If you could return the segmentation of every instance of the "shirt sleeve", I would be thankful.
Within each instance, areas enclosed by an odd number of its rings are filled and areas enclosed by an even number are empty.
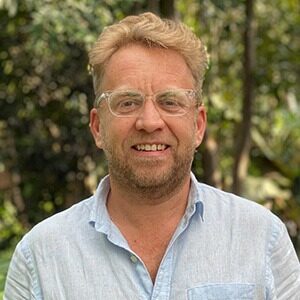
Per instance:
[[[300,265],[294,248],[287,231],[285,225],[280,222],[279,230],[276,234],[273,233],[273,244],[271,250],[270,248],[269,264],[271,272],[272,284],[271,299],[283,300],[290,299],[300,299]]]
[[[11,261],[9,267],[4,290],[4,296],[3,300],[37,300],[42,299],[36,296],[35,290],[37,283],[36,276],[33,268],[33,264],[30,255],[29,249],[26,249],[22,240],[17,246],[14,253]]]

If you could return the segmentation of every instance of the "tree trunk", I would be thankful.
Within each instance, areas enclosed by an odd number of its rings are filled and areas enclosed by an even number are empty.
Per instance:
[[[23,197],[20,186],[21,182],[21,178],[20,171],[18,168],[18,159],[19,159],[15,143],[15,139],[12,133],[7,133],[7,140],[6,145],[8,149],[7,153],[8,152],[10,156],[10,160],[6,162],[7,174],[9,174],[10,178],[9,180],[11,184],[9,188],[11,196],[11,200],[16,209],[18,219],[24,228],[29,228],[31,227],[28,216],[28,210],[27,203]]]
[[[154,13],[158,15],[160,15],[160,5],[159,0],[147,0],[147,10]]]
[[[203,182],[215,187],[222,188],[221,179],[221,175],[218,168],[218,147],[217,143],[213,137],[209,133],[207,129],[203,141],[204,149],[202,155],[203,177]]]
[[[161,16],[165,18],[174,19],[175,17],[175,9],[174,0],[160,0],[160,8]]]
[[[240,124],[238,124],[237,131],[237,138],[235,147],[236,153],[233,170],[233,184],[232,189],[234,193],[241,194],[243,189],[243,182],[247,174],[251,141],[252,109],[254,98],[254,77],[253,79],[255,60],[254,33],[254,19],[253,12],[254,0],[246,0],[246,17],[244,37],[244,90],[242,114],[242,120]]]

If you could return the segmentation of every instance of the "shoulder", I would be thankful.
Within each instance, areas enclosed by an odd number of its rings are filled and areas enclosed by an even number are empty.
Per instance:
[[[286,243],[282,240],[289,240],[288,234],[285,224],[273,213],[263,206],[255,202],[201,183],[197,183],[198,189],[198,196],[203,204],[203,219],[208,231],[220,232],[224,235],[228,234],[229,236],[233,235],[249,246],[246,247],[253,247],[250,245],[256,245],[256,248],[261,247],[261,253],[265,252],[270,257],[277,247],[281,247]],[[289,248],[292,249],[290,241],[289,242]]]
[[[255,214],[268,214],[272,213],[268,209],[254,201],[247,199],[229,192],[224,191],[208,185],[197,182],[198,193],[201,201],[203,201],[205,205],[212,205],[217,208],[222,207],[231,209],[246,210],[250,213],[250,212],[255,211]]]
[[[256,231],[264,230],[275,239],[285,230],[285,226],[279,218],[269,210],[263,206],[255,202],[228,192],[223,191],[202,183],[197,183],[198,193],[200,199],[203,203],[204,209],[204,216],[211,218],[217,219],[224,223],[238,224],[240,228],[244,227],[250,230]]]
[[[90,197],[90,198],[83,200],[67,209],[61,212],[57,213],[52,216],[47,218],[36,225],[23,237],[22,242],[29,245],[36,245],[40,242],[47,242],[49,245],[51,242],[56,243],[60,239],[72,234],[73,232],[77,232],[79,228],[83,228],[83,223],[87,228],[89,225],[89,218],[93,207],[94,197]]]

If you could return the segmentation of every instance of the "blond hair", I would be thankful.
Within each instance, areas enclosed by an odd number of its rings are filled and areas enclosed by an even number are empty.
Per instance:
[[[196,88],[201,95],[202,86],[205,72],[208,62],[206,50],[202,42],[187,26],[180,22],[166,19],[162,19],[152,13],[147,12],[136,16],[128,16],[118,23],[112,25],[105,28],[89,53],[89,61],[92,71],[95,95],[99,94],[101,90],[101,82],[105,69],[105,65],[113,54],[120,48],[130,43],[141,43],[146,47],[159,47],[174,50],[182,55],[194,78],[196,83]]]

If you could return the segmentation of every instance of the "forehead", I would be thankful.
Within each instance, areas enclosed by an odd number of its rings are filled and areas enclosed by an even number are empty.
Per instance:
[[[126,88],[135,88],[147,91],[147,90],[156,91],[167,88],[194,88],[194,80],[191,72],[182,56],[174,50],[158,48],[156,47],[150,48],[137,44],[131,44],[121,48],[116,52],[115,52],[106,65],[103,78],[102,85],[103,90],[119,89]]]

